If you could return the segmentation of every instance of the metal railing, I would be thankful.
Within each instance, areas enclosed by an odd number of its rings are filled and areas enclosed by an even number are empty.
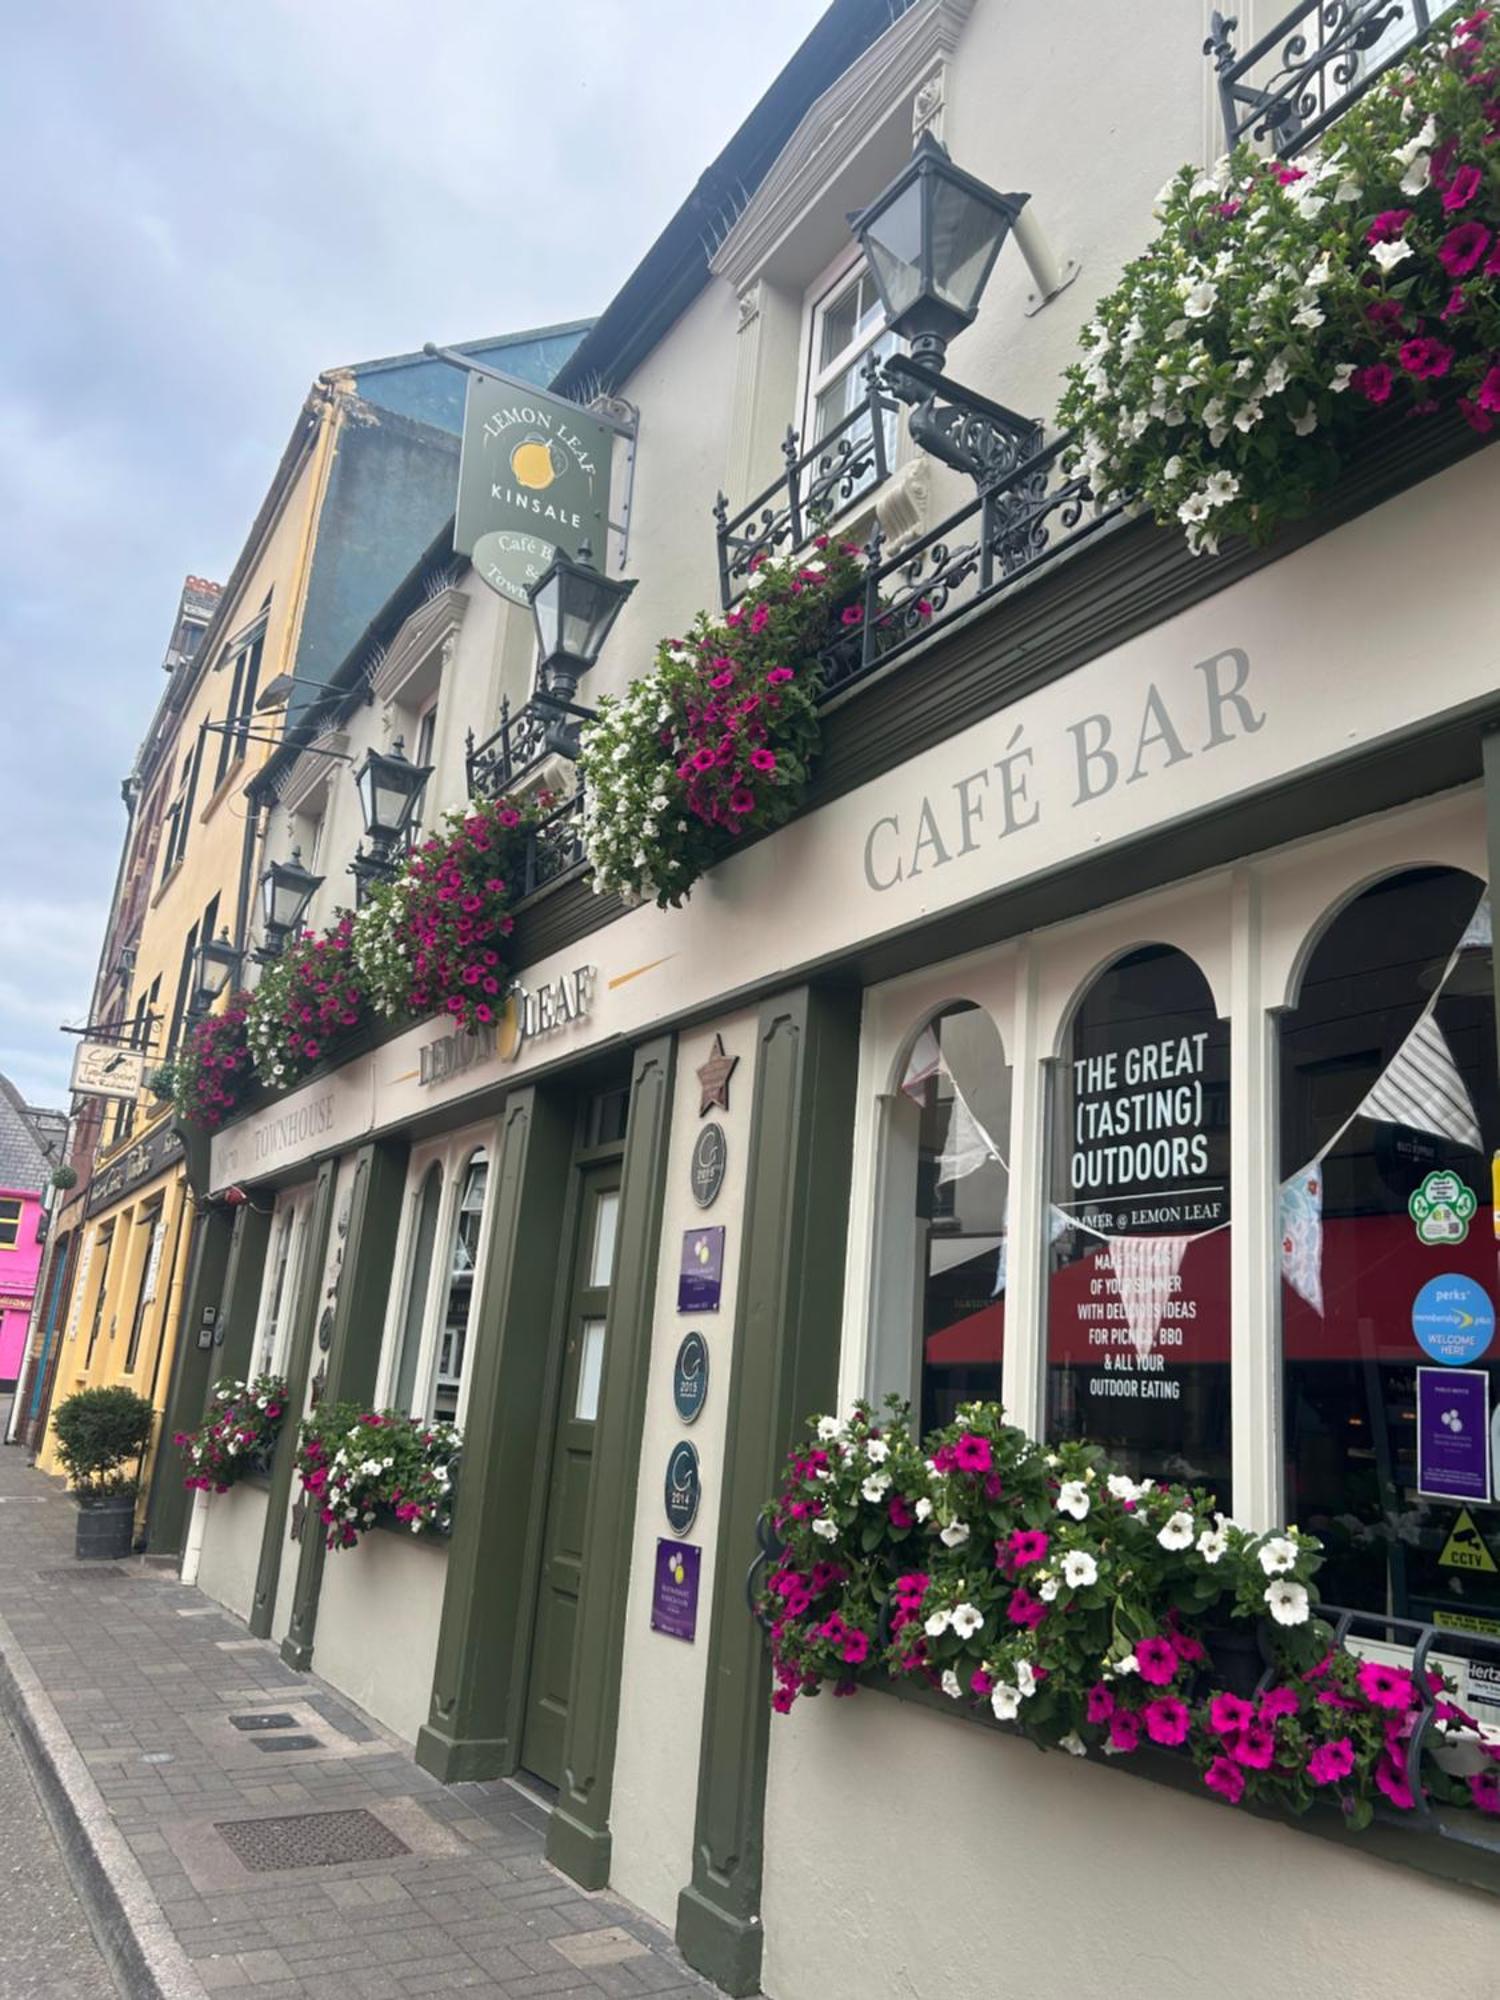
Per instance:
[[[750,581],[758,558],[796,550],[812,538],[821,526],[853,501],[875,491],[888,478],[891,468],[887,423],[900,408],[886,386],[878,361],[864,364],[865,395],[857,406],[810,448],[804,449],[797,429],[789,425],[782,444],[785,471],[736,515],[729,515],[727,497],[720,491],[715,504],[721,605],[726,611]]]
[[[1242,53],[1236,53],[1231,37],[1238,20],[1214,11],[1204,52],[1215,64],[1227,148],[1246,140],[1269,143],[1277,154],[1288,159],[1312,143],[1433,25],[1433,11],[1428,0],[1301,0],[1273,28]]]
[[[513,711],[507,698],[501,700],[498,727],[484,740],[476,742],[472,728],[466,734],[466,775],[470,797],[489,799],[514,791],[520,781],[557,749],[557,716],[531,700]]]
[[[580,784],[579,789],[551,809],[532,829],[526,846],[520,900],[524,900],[583,866],[586,860],[583,838],[583,815],[584,795]]]

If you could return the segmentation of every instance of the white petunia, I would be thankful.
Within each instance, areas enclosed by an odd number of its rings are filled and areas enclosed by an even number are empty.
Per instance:
[[[1114,1669],[1115,1674],[1122,1676],[1134,1674],[1139,1671],[1138,1662],[1134,1653],[1129,1653],[1116,1662]]]
[[[961,1699],[963,1691],[961,1684],[955,1672],[950,1668],[943,1671],[940,1683],[943,1693],[953,1700]]]
[[[812,1524],[812,1533],[828,1541],[832,1541],[837,1539],[839,1531],[837,1523],[828,1517],[822,1516],[814,1520]]]
[[[942,1606],[933,1610],[925,1620],[924,1629],[928,1637],[935,1638],[941,1637],[948,1629],[954,1617],[951,1608]]]
[[[1170,1551],[1183,1550],[1193,1545],[1195,1526],[1192,1514],[1179,1510],[1170,1517],[1157,1534],[1157,1541],[1164,1548]]]
[[[1436,139],[1436,125],[1434,116],[1429,115],[1419,132],[1401,146],[1393,150],[1392,161],[1405,167],[1411,165],[1419,155],[1430,151]]]
[[[1370,255],[1384,273],[1388,273],[1413,253],[1411,245],[1402,238],[1391,241],[1378,242],[1371,247]]]
[[[1204,495],[1211,508],[1225,505],[1235,497],[1239,490],[1239,479],[1232,473],[1221,470],[1211,474],[1205,483]]]
[[[1348,387],[1355,369],[1352,362],[1338,365],[1327,386],[1334,393],[1343,393]]]
[[[1087,1588],[1098,1580],[1098,1565],[1093,1555],[1085,1551],[1076,1550],[1067,1552],[1062,1561],[1063,1581],[1072,1589]]]
[[[1286,1573],[1295,1567],[1299,1553],[1297,1545],[1289,1536],[1269,1537],[1258,1550],[1258,1559],[1266,1576],[1276,1576]]]
[[[1264,1598],[1273,1619],[1284,1626],[1296,1626],[1306,1622],[1309,1616],[1309,1603],[1308,1592],[1302,1584],[1280,1578],[1267,1586]]]
[[[1089,1512],[1090,1498],[1086,1485],[1082,1480],[1070,1480],[1061,1485],[1056,1503],[1058,1510],[1078,1520],[1084,1519]]]
[[[1039,1685],[1039,1681],[1030,1661],[1022,1658],[1018,1663],[1016,1669],[1016,1682],[1019,1692],[1023,1698],[1029,1698],[1034,1695]]]
[[[1039,1583],[1037,1594],[1041,1601],[1048,1603],[1054,1601],[1059,1593],[1060,1585],[1058,1579],[1049,1577]]]
[[[1244,433],[1248,433],[1261,419],[1264,413],[1261,404],[1256,400],[1241,406],[1233,418],[1234,427]]]
[[[882,1501],[891,1484],[891,1476],[883,1472],[876,1472],[867,1476],[861,1484],[861,1493],[866,1501],[875,1504]]]
[[[1179,455],[1174,455],[1166,461],[1162,468],[1162,478],[1169,483],[1181,476],[1185,464]]]
[[[1205,280],[1194,285],[1183,294],[1183,312],[1190,319],[1206,318],[1214,309],[1218,301],[1218,288],[1212,281]]]
[[[1399,184],[1400,192],[1409,197],[1414,198],[1422,193],[1428,184],[1431,164],[1430,155],[1424,152],[1416,155],[1408,167]]]
[[[1227,1551],[1227,1537],[1222,1529],[1205,1529],[1200,1533],[1196,1545],[1197,1551],[1209,1565],[1217,1564]]]
[[[1315,407],[1310,405],[1307,409],[1292,421],[1292,428],[1298,436],[1307,436],[1317,427],[1318,417]]]
[[[956,1521],[941,1529],[940,1540],[949,1548],[961,1547],[969,1538],[970,1532],[968,1525],[961,1521]]]
[[[1059,1739],[1058,1747],[1074,1757],[1083,1757],[1087,1755],[1087,1746],[1075,1731],[1068,1734]]]
[[[967,1640],[981,1630],[985,1622],[984,1615],[976,1606],[966,1602],[960,1604],[954,1608],[951,1621],[953,1630],[963,1639]]]
[[[1314,304],[1309,302],[1300,306],[1293,316],[1293,323],[1313,330],[1325,322],[1325,314]]]
[[[1334,192],[1334,200],[1340,203],[1345,203],[1358,199],[1363,191],[1360,182],[1352,176],[1348,176],[1340,181]]]
[[[889,1445],[882,1439],[870,1439],[866,1446],[866,1451],[869,1461],[874,1464],[884,1463],[889,1458]]]
[[[932,1500],[925,1496],[916,1501],[914,1512],[916,1520],[923,1523],[931,1517],[933,1511]]]
[[[840,1419],[830,1415],[819,1417],[816,1428],[817,1436],[821,1441],[828,1442],[837,1438],[842,1434],[844,1427]]]
[[[992,1690],[990,1696],[992,1712],[997,1719],[1004,1721],[1015,1719],[1019,1711],[1021,1698],[1019,1688],[1003,1683],[997,1683]]]
[[[1206,495],[1200,491],[1189,495],[1179,506],[1177,512],[1179,520],[1185,524],[1197,523],[1206,519],[1210,509]]]

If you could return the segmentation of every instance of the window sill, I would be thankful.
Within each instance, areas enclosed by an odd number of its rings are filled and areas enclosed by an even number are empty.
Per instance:
[[[165,874],[152,895],[150,907],[154,910],[165,896],[168,890],[181,872],[184,857],[180,855],[166,874]]]
[[[226,797],[233,791],[238,789],[246,760],[246,753],[241,749],[234,757],[211,795],[198,814],[199,824],[206,824],[214,815]]]
[[[1500,1898],[1500,1826],[1469,1813],[1444,1816],[1438,1808],[1424,1821],[1382,1810],[1363,1832],[1351,1831],[1332,1807],[1315,1806],[1302,1818],[1252,1803],[1227,1807],[1209,1796],[1188,1753],[1145,1743],[1128,1756],[1106,1757],[1092,1748],[1083,1762],[1167,1787],[1218,1813],[1235,1813],[1334,1843],[1350,1853],[1364,1855]],[[897,1682],[882,1674],[859,1679],[860,1690],[929,1710],[957,1727],[977,1727],[1026,1743],[1018,1727],[977,1711],[959,1707],[937,1690],[916,1682]],[[1040,1753],[1071,1761],[1065,1752],[1051,1752],[1032,1744]]]

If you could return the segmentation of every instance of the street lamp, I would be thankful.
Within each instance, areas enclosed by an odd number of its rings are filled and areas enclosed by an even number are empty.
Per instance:
[[[948,342],[974,321],[982,292],[1000,251],[1031,198],[1025,193],[1001,194],[954,165],[944,145],[924,131],[910,159],[875,201],[849,219],[884,305],[889,327],[910,344],[910,354],[896,354],[884,366],[891,392],[912,408],[908,426],[914,442],[946,463],[972,476],[981,489],[999,484],[1042,445],[1042,425],[952,381],[942,373]]]
[[[218,938],[205,938],[198,948],[195,976],[194,1012],[201,1014],[206,1013],[218,997],[227,990],[238,976],[241,956],[231,941],[227,927],[223,927]]]
[[[907,164],[877,199],[850,220],[885,306],[888,326],[911,345],[911,359],[936,371],[942,369],[947,343],[975,319],[979,300],[1000,251],[1030,195],[1000,194],[954,165],[944,145],[925,131]]]
[[[536,703],[560,716],[573,710],[579,679],[594,665],[617,616],[636,585],[634,580],[611,580],[593,567],[589,543],[583,542],[575,559],[558,548],[549,567],[529,591],[539,650]]]
[[[433,767],[415,765],[404,755],[403,738],[398,735],[388,753],[370,749],[354,775],[364,815],[366,832],[378,857],[383,858],[404,838]]]
[[[324,879],[313,874],[302,865],[300,847],[294,847],[290,861],[270,863],[261,879],[263,923],[266,936],[265,955],[272,957],[279,955],[287,936],[299,925],[311,899]]]

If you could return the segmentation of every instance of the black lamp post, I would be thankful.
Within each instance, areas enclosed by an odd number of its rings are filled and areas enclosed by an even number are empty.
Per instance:
[[[218,938],[206,938],[198,947],[195,977],[194,1012],[200,1014],[206,1013],[218,997],[228,989],[238,977],[242,957],[231,941],[227,927],[223,927]]]
[[[924,132],[910,160],[869,207],[850,217],[850,227],[862,247],[892,330],[910,343],[910,353],[892,357],[884,367],[892,393],[913,408],[908,427],[916,443],[986,487],[1006,477],[1042,443],[1042,425],[951,381],[942,373],[948,342],[974,320],[982,293],[999,253],[1030,196],[999,193],[954,165],[944,145]]]
[[[612,580],[593,567],[589,543],[583,542],[575,559],[558,548],[550,565],[529,592],[539,650],[536,705],[559,717],[590,712],[576,709],[574,699],[580,679],[595,663],[617,616],[636,585],[634,579]]]
[[[300,847],[295,847],[290,861],[270,863],[261,878],[262,911],[265,936],[264,956],[278,956],[287,937],[299,925],[311,899],[324,879],[313,874],[302,865]]]

